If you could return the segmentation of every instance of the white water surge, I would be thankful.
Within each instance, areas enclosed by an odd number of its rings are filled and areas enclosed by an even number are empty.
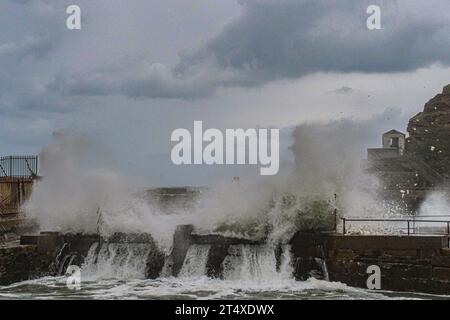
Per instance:
[[[81,290],[68,290],[66,284],[67,277],[49,277],[17,283],[6,287],[0,287],[0,299],[197,299],[380,299],[431,298],[435,296],[392,293],[376,293],[361,289],[352,288],[343,284],[317,280],[313,278],[306,281],[295,281],[292,277],[292,270],[289,246],[284,246],[279,271],[276,270],[276,261],[273,248],[268,245],[260,246],[240,245],[231,247],[229,256],[225,260],[223,265],[226,276],[224,280],[207,278],[205,269],[210,245],[192,245],[187,254],[180,277],[163,277],[154,280],[145,278],[146,258],[150,248],[145,244],[127,244],[105,243],[101,245],[93,244],[81,272]]]
[[[277,280],[288,280],[293,278],[293,268],[291,259],[290,246],[286,245],[282,247],[280,266],[277,271],[277,261],[274,248],[270,245],[231,245],[228,254],[222,263],[224,280],[238,280],[260,282]],[[96,242],[90,249],[82,269],[83,275],[89,279],[141,279],[145,278],[147,258],[150,252],[150,247],[145,244],[131,244],[105,243],[99,246]],[[211,245],[190,245],[179,275],[180,278],[196,278],[206,276],[206,266]]]
[[[230,280],[235,280],[256,281],[258,282],[276,279],[288,279],[292,278],[292,271],[290,252],[288,245],[283,248],[283,252],[280,270],[278,272],[276,266],[277,262],[274,250],[270,245],[260,245],[256,246],[252,245],[236,245],[231,247],[230,245],[229,254],[225,259],[223,263],[224,274],[224,278]]]
[[[184,278],[187,277],[198,277],[206,275],[206,267],[210,246],[208,245],[191,245],[188,250],[186,257],[181,270],[179,276]]]
[[[143,279],[147,276],[145,272],[146,268],[147,258],[150,252],[151,248],[148,244],[135,244],[105,243],[99,246],[96,242],[90,249],[87,257],[82,269],[82,274],[84,278],[91,279],[105,279],[109,278],[114,279]]]

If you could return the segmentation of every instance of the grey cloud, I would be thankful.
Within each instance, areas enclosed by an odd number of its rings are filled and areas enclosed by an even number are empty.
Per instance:
[[[0,117],[0,134],[2,137],[2,143],[7,142],[11,144],[23,146],[27,145],[28,146],[35,144],[46,138],[53,129],[52,123],[48,119],[37,117],[21,117],[9,116],[8,118]]]
[[[371,31],[366,28],[366,10],[368,5],[378,1],[345,0],[337,1],[319,0],[313,1],[299,0],[266,1],[245,1],[243,5],[243,13],[240,18],[232,23],[218,36],[207,44],[205,49],[182,62],[182,67],[188,69],[193,64],[202,63],[205,56],[212,57],[224,68],[235,68],[245,73],[250,84],[257,84],[282,78],[297,78],[309,73],[320,72],[392,72],[413,70],[437,62],[450,63],[450,43],[445,35],[450,33],[450,4],[447,0],[433,1],[426,3],[408,0],[399,1],[398,6],[394,6],[395,1],[387,2],[382,7],[382,30]],[[424,6],[434,7],[432,15],[422,11]]]
[[[150,63],[144,60],[138,60],[128,64],[119,66],[109,66],[84,74],[67,76],[62,74],[55,76],[54,80],[47,87],[49,91],[58,92],[64,95],[92,96],[112,95],[117,94],[124,95],[130,98],[162,98],[193,99],[205,97],[211,95],[215,88],[226,83],[233,83],[237,77],[236,73],[227,72],[214,66],[203,67],[195,68],[195,72],[191,70],[189,75],[185,73],[177,73],[163,65],[158,63]]]
[[[9,0],[10,2],[21,5],[30,3],[33,0]]]
[[[0,85],[2,92],[0,99],[0,115],[4,117],[28,117],[32,114],[37,115],[50,112],[55,113],[64,112],[73,108],[73,104],[69,105],[68,101],[72,101],[71,97],[62,97],[46,89],[45,85],[52,77],[52,68],[59,62],[58,52],[68,37],[64,37],[65,29],[64,21],[65,17],[64,4],[60,2],[52,2],[48,0],[9,0],[10,4],[3,4],[5,15],[11,21],[5,21],[6,27],[2,31],[2,39],[0,43]],[[22,7],[14,8],[15,4]]]
[[[30,56],[36,58],[41,58],[45,56],[54,48],[55,44],[50,37],[28,37],[22,41],[18,42],[11,42],[0,44],[0,59],[12,58],[19,61],[26,57]]]
[[[450,3],[445,0],[431,0],[426,2],[415,0],[372,1],[350,0],[331,1],[327,0],[241,0],[242,10],[241,15],[229,23],[220,34],[208,41],[197,50],[181,54],[179,63],[173,69],[156,64],[147,69],[147,74],[136,77],[120,72],[112,73],[102,73],[98,79],[89,79],[81,75],[73,77],[66,91],[78,94],[120,94],[137,98],[174,98],[189,99],[207,96],[220,87],[245,87],[258,86],[281,79],[296,79],[315,72],[339,72],[386,73],[412,71],[435,63],[450,64],[450,43],[447,36],[450,32]],[[382,8],[382,30],[369,31],[366,26],[367,15],[366,10],[369,4],[379,4]]]

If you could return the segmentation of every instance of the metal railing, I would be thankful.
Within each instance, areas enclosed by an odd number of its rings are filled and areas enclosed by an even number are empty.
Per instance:
[[[33,155],[31,156],[9,156],[0,158],[0,177],[26,178],[35,178],[38,174],[38,156]]]
[[[427,233],[434,234],[439,234],[446,235],[450,236],[450,220],[438,220],[422,219],[422,217],[413,217],[415,218],[399,219],[393,219],[371,218],[341,218],[342,224],[342,234],[347,234],[347,227],[346,223],[349,222],[396,222],[405,223],[405,228],[402,229],[407,231],[407,235],[416,234],[417,229],[416,225],[424,223],[425,224],[438,224],[443,226],[441,227],[446,227],[446,233],[437,233],[432,230]],[[440,216],[428,216],[431,217],[445,217],[450,219],[450,216],[446,215],[442,215]]]

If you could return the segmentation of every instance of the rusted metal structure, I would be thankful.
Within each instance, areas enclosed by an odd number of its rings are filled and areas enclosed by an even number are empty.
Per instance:
[[[38,156],[9,156],[0,158],[0,219],[12,217],[19,215],[21,205],[28,199],[31,194],[34,180],[38,178]]]
[[[38,169],[38,156],[33,155],[29,156],[14,156],[0,157],[0,178],[33,178],[37,177]]]

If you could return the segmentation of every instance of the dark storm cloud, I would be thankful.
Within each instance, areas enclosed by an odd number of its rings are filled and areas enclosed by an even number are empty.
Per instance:
[[[352,73],[389,73],[411,71],[437,63],[448,65],[450,61],[450,4],[447,0],[430,0],[426,2],[415,0],[313,0],[241,0],[241,14],[225,25],[222,31],[196,48],[180,54],[179,62],[172,66],[162,64],[144,55],[127,62],[115,61],[104,67],[98,61],[87,70],[64,70],[46,77],[45,91],[39,90],[39,96],[51,95],[54,102],[41,105],[58,105],[58,96],[63,100],[69,97],[121,95],[130,98],[155,98],[196,99],[212,95],[218,88],[231,87],[251,87],[260,86],[277,80],[302,78],[306,75],[321,72]],[[13,65],[11,58],[19,62],[25,57],[42,58],[58,46],[65,28],[52,28],[55,24],[62,25],[61,19],[65,17],[62,4],[56,10],[53,4],[44,0],[29,1],[16,0],[15,3],[31,5],[37,3],[46,8],[43,12],[51,12],[46,32],[53,35],[47,37],[43,31],[18,41],[0,44],[0,65]],[[369,31],[366,26],[367,15],[366,10],[369,4],[379,4],[382,10],[382,30]],[[103,28],[104,26],[92,24],[88,28]],[[87,49],[74,47],[70,50],[75,52]],[[52,34],[53,29],[61,30],[58,35]],[[150,40],[142,38],[142,44]],[[118,39],[117,48],[122,47]],[[80,32],[80,37],[87,36]],[[55,12],[59,13],[55,19]]]
[[[209,95],[220,87],[246,87],[257,86],[281,79],[296,79],[315,72],[338,72],[386,73],[410,71],[436,63],[450,64],[450,17],[450,2],[443,0],[420,1],[412,0],[373,1],[349,0],[249,0],[241,1],[242,11],[239,17],[229,23],[222,32],[191,53],[181,55],[179,64],[173,68],[162,66],[151,66],[138,78],[118,72],[114,75],[115,80],[111,82],[112,73],[99,73],[94,82],[79,75],[72,78],[67,90],[80,94],[119,94],[139,98],[175,98],[190,99]],[[368,30],[366,26],[367,8],[371,4],[379,4],[382,10],[382,30]]]
[[[54,79],[47,87],[49,91],[58,92],[63,95],[69,95],[88,96],[93,97],[107,95],[122,95],[132,98],[176,98],[189,100],[208,96],[212,94],[216,87],[228,84],[232,86],[237,78],[235,73],[230,73],[215,66],[200,66],[189,71],[180,73],[174,72],[169,68],[159,63],[151,63],[144,60],[140,60],[126,65],[105,67],[91,72],[75,75],[70,75],[58,74]]]
[[[378,1],[347,0],[333,1],[326,0],[304,1],[293,0],[267,1],[243,1],[243,13],[240,18],[229,24],[221,34],[207,44],[203,50],[185,58],[177,68],[181,70],[189,70],[194,65],[202,64],[206,59],[214,59],[223,68],[230,68],[239,70],[243,73],[248,84],[253,85],[282,78],[297,78],[309,73],[320,72],[393,72],[414,70],[438,62],[446,64],[450,63],[450,41],[446,35],[450,34],[450,2],[446,1],[423,2],[404,0],[395,5],[395,1],[380,3],[382,16],[382,30],[368,30],[366,26],[367,15],[366,10],[369,5]],[[434,8],[431,16],[423,7]]]

